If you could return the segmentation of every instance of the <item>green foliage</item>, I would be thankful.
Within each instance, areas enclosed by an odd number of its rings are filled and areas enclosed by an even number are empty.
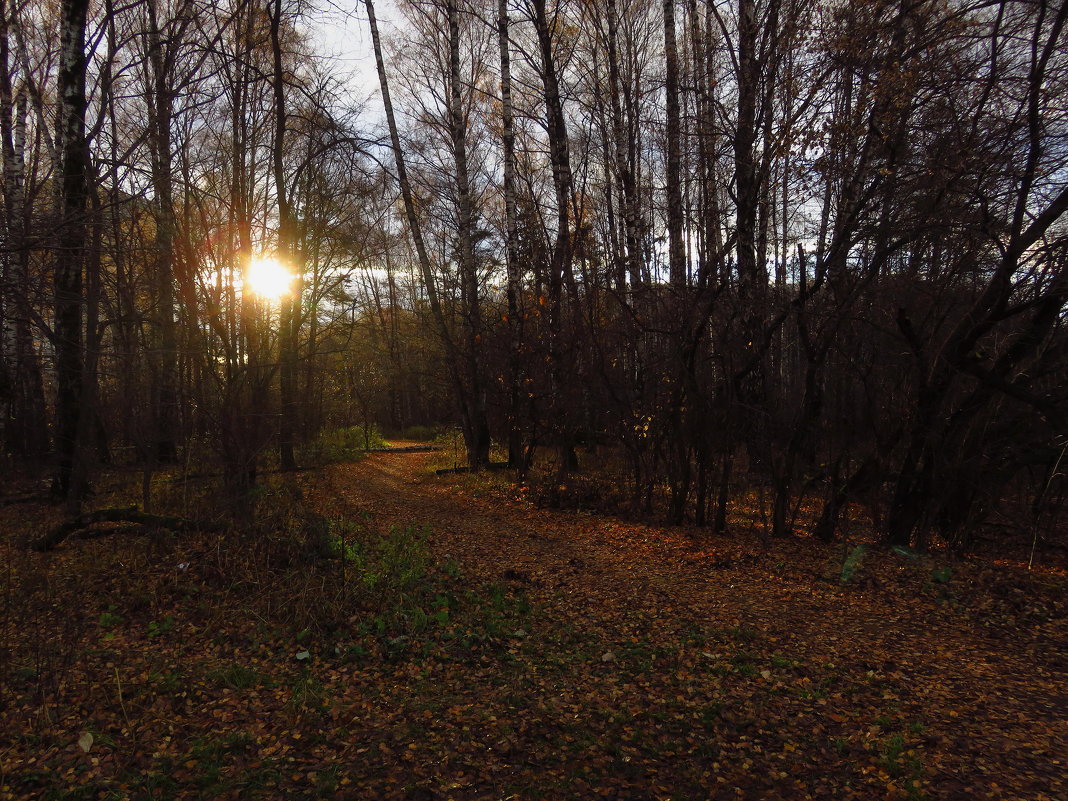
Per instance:
[[[441,624],[448,621],[447,603],[442,595],[435,591],[430,575],[434,568],[433,559],[426,542],[428,533],[423,527],[391,527],[387,535],[371,542],[365,537],[358,539],[352,527],[343,520],[332,525],[330,551],[344,563],[352,601],[373,611],[373,616],[362,625],[364,630],[377,636],[424,631],[432,621]]]
[[[312,673],[305,673],[294,682],[287,706],[293,713],[322,711],[326,701],[326,692],[321,682]]]
[[[196,790],[195,797],[206,798],[230,797],[253,798],[276,797],[275,792],[282,775],[272,758],[249,760],[248,753],[255,743],[247,732],[237,732],[220,738],[198,738],[191,743],[188,752],[178,757],[157,755],[149,768],[143,767],[120,776],[122,792],[115,790],[103,796],[91,796],[108,801],[133,798],[160,801],[188,796],[182,785],[192,785]],[[175,777],[184,773],[181,781]]]
[[[315,775],[315,783],[316,789],[321,797],[326,797],[336,792],[340,786],[340,782],[342,777],[341,769],[335,765],[317,771]]]
[[[404,594],[415,590],[426,575],[431,563],[431,557],[426,541],[428,534],[427,529],[410,526],[404,528],[390,527],[389,535],[379,543],[372,561],[367,564],[364,579],[369,589],[375,591]]]
[[[421,442],[431,442],[437,437],[438,432],[435,428],[428,426],[417,425],[404,428],[396,437],[397,439]]]
[[[95,783],[85,785],[66,789],[54,788],[50,788],[43,797],[45,801],[92,801],[99,797],[99,793],[102,788]]]
[[[357,538],[352,527],[344,521],[335,521],[329,530],[327,550],[333,556],[343,561],[352,576],[350,583],[358,601],[362,599],[374,605],[379,612],[408,606],[409,596],[418,593],[432,564],[432,558],[426,544],[427,530],[414,527],[391,527],[386,537],[369,543]]]
[[[706,728],[713,729],[720,723],[723,704],[719,701],[715,701],[705,705],[699,712],[699,717],[702,723]]]
[[[908,800],[919,801],[925,797],[921,787],[924,769],[920,748],[914,743],[910,743],[910,737],[921,735],[925,730],[925,725],[916,721],[906,724],[894,720],[886,714],[874,718],[874,723],[890,733],[879,745],[879,763],[889,775],[900,781]]]
[[[841,585],[846,585],[854,578],[860,568],[866,553],[867,548],[864,544],[860,544],[847,551],[840,570],[839,581]]]
[[[196,770],[194,782],[202,791],[214,793],[224,790],[235,785],[235,757],[245,754],[254,744],[254,739],[246,732],[235,732],[219,738],[196,739],[192,743],[184,764],[194,764]]]
[[[772,654],[770,661],[772,667],[779,670],[788,669],[792,669],[798,666],[799,663],[796,660],[785,657],[779,654]]]
[[[371,653],[362,645],[358,644],[350,644],[344,651],[342,655],[345,661],[358,664],[368,659]]]
[[[360,542],[357,538],[359,531],[358,526],[350,521],[338,518],[329,521],[325,536],[324,550],[327,557],[339,559],[345,562],[357,563],[363,558],[363,550]]]
[[[755,676],[757,671],[755,666],[747,662],[735,662],[735,668],[740,675],[750,677]]]
[[[153,638],[173,631],[175,627],[174,616],[168,615],[161,621],[151,621],[148,625],[148,637]]]
[[[922,773],[922,764],[916,755],[911,753],[904,735],[895,732],[883,742],[881,760],[883,765],[891,775],[896,777],[911,776],[917,776]]]
[[[376,538],[365,528],[340,520],[331,523],[326,551],[341,564],[346,604],[363,611],[354,634],[377,642],[370,650],[381,648],[387,659],[394,660],[433,648],[464,651],[489,645],[496,647],[509,640],[518,628],[518,619],[528,614],[531,606],[520,590],[499,582],[465,589],[459,565],[453,558],[438,563],[427,544],[429,533],[423,526],[391,527],[385,535]],[[363,661],[371,652],[362,645],[337,643],[333,652],[349,661]]]
[[[109,628],[123,622],[124,618],[114,611],[118,608],[114,605],[109,605],[108,610],[102,613],[98,619],[98,623],[101,628]]]
[[[319,463],[325,464],[360,460],[366,450],[385,447],[386,443],[377,427],[373,425],[367,428],[356,426],[322,431],[308,447],[310,458]]]
[[[836,673],[832,672],[821,677],[813,683],[798,687],[795,691],[796,696],[801,699],[807,701],[817,701],[821,699],[827,698],[835,684],[837,683],[838,677]]]
[[[948,584],[952,578],[953,570],[949,567],[937,567],[932,570],[931,578],[935,583],[942,584]]]
[[[743,626],[732,626],[720,629],[714,628],[711,632],[719,637],[722,637],[742,643],[753,643],[758,639],[759,634],[754,628]],[[690,633],[690,643],[696,645],[703,645],[705,641],[704,631],[697,630]]]
[[[150,672],[148,675],[148,682],[160,695],[171,695],[175,694],[181,690],[183,685],[181,674],[176,669],[162,673],[158,672]]]
[[[208,678],[216,683],[234,690],[246,690],[261,686],[268,686],[271,682],[270,678],[256,670],[237,663],[228,663],[209,672]]]
[[[912,560],[916,560],[920,558],[920,555],[909,549],[899,545],[895,545],[891,547],[891,551],[899,555]]]

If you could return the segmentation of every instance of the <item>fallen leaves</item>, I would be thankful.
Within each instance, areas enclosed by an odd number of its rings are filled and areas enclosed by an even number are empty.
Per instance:
[[[1064,797],[1065,726],[1055,713],[1061,677],[1048,661],[1031,657],[1063,626],[1056,590],[1022,594],[965,565],[929,590],[931,569],[869,551],[863,568],[874,580],[860,588],[818,578],[831,553],[810,542],[783,541],[767,552],[745,537],[698,541],[684,533],[505,501],[488,486],[470,496],[472,475],[423,480],[421,454],[380,454],[356,466],[338,465],[304,477],[305,498],[325,517],[357,521],[373,510],[368,536],[395,524],[427,523],[436,563],[458,567],[430,573],[422,618],[408,610],[378,632],[373,608],[335,609],[331,619],[294,623],[292,607],[330,584],[326,562],[248,578],[216,572],[210,542],[189,545],[79,543],[39,562],[9,549],[17,578],[36,607],[9,605],[4,619],[6,692],[0,712],[0,797],[276,798],[281,797],[435,799],[532,798],[1019,798]],[[974,611],[989,602],[1009,618],[990,640]],[[1037,604],[1048,619],[1027,623]]]

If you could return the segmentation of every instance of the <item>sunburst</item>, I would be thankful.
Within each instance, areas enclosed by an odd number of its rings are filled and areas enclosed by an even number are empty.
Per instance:
[[[248,289],[263,298],[269,300],[278,300],[289,293],[295,277],[287,268],[276,259],[271,257],[260,257],[252,260],[246,278],[246,282]]]

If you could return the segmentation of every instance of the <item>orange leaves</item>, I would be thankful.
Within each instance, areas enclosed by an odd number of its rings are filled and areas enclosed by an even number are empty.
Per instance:
[[[514,795],[532,798],[854,798],[959,797],[954,781],[983,760],[983,776],[996,776],[1005,797],[1066,797],[1061,777],[1033,768],[1050,762],[1058,679],[1037,646],[1011,647],[976,633],[966,611],[921,594],[905,596],[893,557],[868,554],[876,584],[848,589],[820,579],[821,561],[832,555],[810,542],[783,540],[764,549],[754,540],[533,508],[508,477],[427,477],[424,454],[391,453],[325,469],[305,478],[306,503],[339,518],[365,520],[360,511],[374,512],[367,532],[425,520],[432,563],[458,566],[428,593],[426,620],[402,632],[374,633],[375,608],[337,606],[296,643],[293,605],[329,586],[338,560],[307,561],[291,572],[273,572],[272,605],[257,603],[269,585],[248,583],[239,592],[183,574],[181,590],[131,604],[107,583],[85,583],[86,626],[69,651],[79,656],[60,695],[49,696],[52,730],[35,713],[41,679],[26,659],[34,646],[9,622],[11,704],[0,710],[0,785],[15,799],[78,787],[125,797],[473,799]],[[115,640],[100,642],[98,620],[109,604],[116,604]],[[956,564],[950,588],[968,599],[970,567]],[[174,630],[148,637],[148,622],[171,616]],[[1011,586],[997,589],[998,610],[1019,602]],[[45,733],[18,737],[27,720],[37,720]],[[94,735],[90,753],[77,745],[83,731]],[[63,618],[57,615],[47,631],[60,638]],[[346,563],[347,581],[360,580],[356,565]],[[294,650],[308,650],[313,658],[296,663]],[[449,609],[445,624],[432,619],[439,609]],[[122,704],[114,681],[117,666],[122,680]]]

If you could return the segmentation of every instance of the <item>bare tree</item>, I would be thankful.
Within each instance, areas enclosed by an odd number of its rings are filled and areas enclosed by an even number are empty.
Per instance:
[[[58,454],[56,489],[65,498],[72,512],[79,509],[86,479],[83,438],[84,420],[82,410],[84,368],[82,347],[83,273],[88,241],[86,219],[89,190],[89,154],[85,131],[86,107],[86,32],[88,0],[63,0],[61,7],[61,57],[57,88],[58,99],[57,138],[62,159],[60,177],[61,219],[54,264],[56,377],[57,385],[56,439]]]
[[[274,106],[274,137],[272,157],[278,220],[277,249],[279,258],[284,265],[295,272],[294,291],[280,299],[281,306],[279,340],[280,361],[279,374],[280,403],[279,432],[280,467],[284,470],[295,470],[294,442],[296,430],[296,367],[302,266],[299,261],[296,237],[296,223],[288,192],[285,164],[287,118],[286,93],[286,75],[284,67],[281,31],[282,21],[282,0],[276,0],[269,10],[270,20],[270,42],[273,68],[272,83]]]

